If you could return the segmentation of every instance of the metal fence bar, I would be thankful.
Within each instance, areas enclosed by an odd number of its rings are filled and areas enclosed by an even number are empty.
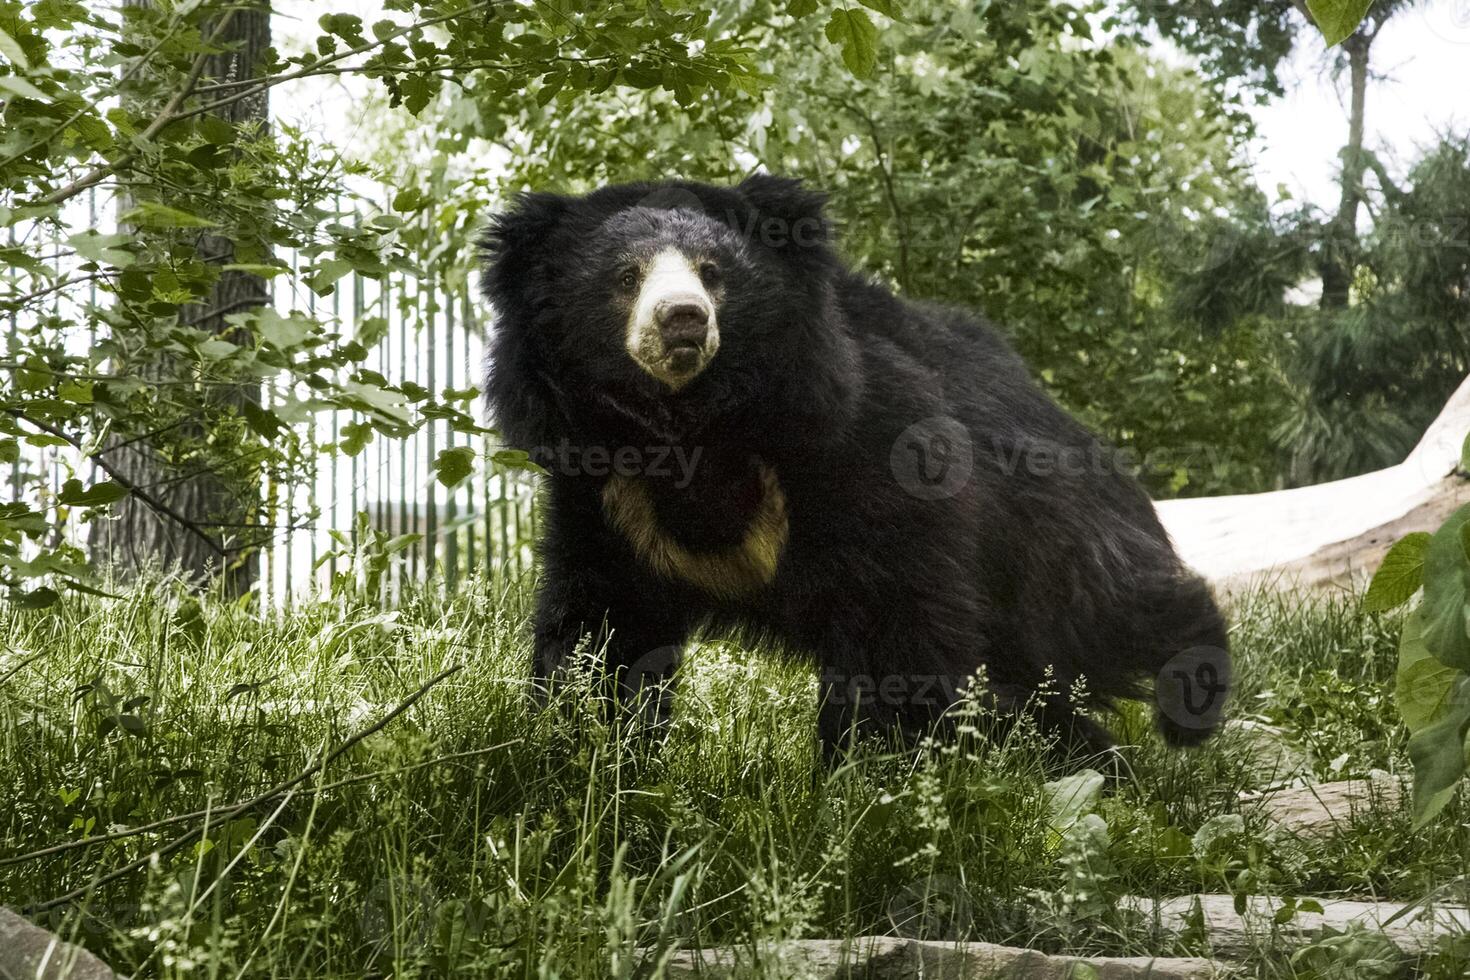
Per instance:
[[[458,433],[446,420],[431,420],[412,438],[395,439],[378,434],[361,451],[341,460],[348,424],[364,424],[362,413],[331,410],[315,414],[301,432],[306,459],[292,468],[262,467],[261,506],[264,525],[279,529],[258,557],[258,594],[262,613],[286,606],[302,589],[327,587],[344,568],[328,532],[341,530],[355,547],[357,514],[367,513],[369,527],[390,534],[420,533],[422,538],[393,564],[388,581],[389,598],[398,598],[415,582],[433,582],[449,591],[459,588],[467,575],[524,574],[528,558],[527,543],[535,525],[531,481],[488,462],[497,445],[491,437]],[[278,279],[269,284],[270,303],[282,314],[295,307],[331,318],[331,330],[349,338],[360,335],[366,318],[382,317],[382,328],[361,367],[380,373],[392,383],[417,382],[437,396],[478,386],[484,336],[475,303],[462,277],[415,276],[395,270],[374,278],[352,273],[340,280],[328,300],[308,291],[304,303]],[[79,262],[63,243],[80,226],[110,231],[113,197],[93,189],[65,212],[58,226],[10,227],[4,241],[50,256],[65,275]],[[63,481],[75,472],[98,479],[96,467],[68,448],[23,446],[19,458],[6,464],[12,494],[28,493],[40,476],[42,505],[52,505]],[[47,311],[79,322],[66,343],[79,353],[95,348],[105,327],[84,309],[106,303],[109,295],[95,280],[84,290],[60,290],[44,302]],[[433,473],[439,451],[473,446],[484,463],[459,486],[441,489]],[[289,398],[310,398],[313,393],[270,378],[259,387],[264,406],[278,407]],[[15,312],[2,320],[8,355],[17,352],[23,337],[38,324]],[[65,528],[68,540],[84,548],[95,524]],[[281,250],[280,256],[298,276],[308,261],[296,252]],[[372,216],[356,208],[358,222]]]

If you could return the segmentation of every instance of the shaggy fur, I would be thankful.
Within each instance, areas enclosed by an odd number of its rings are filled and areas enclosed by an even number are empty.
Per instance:
[[[1225,626],[1206,586],[1179,563],[1147,497],[1087,432],[1034,385],[1023,362],[983,319],[956,309],[905,301],[847,269],[833,251],[823,196],[792,180],[757,175],[732,188],[681,182],[606,187],[582,198],[527,193],[495,220],[486,238],[485,290],[496,311],[487,386],[489,404],[504,439],[546,466],[533,675],[542,682],[554,677],[583,636],[594,635],[611,675],[672,667],[668,654],[697,629],[752,628],[811,658],[823,676],[820,734],[833,747],[855,726],[923,731],[954,701],[965,680],[983,665],[993,699],[1004,706],[1038,705],[1045,723],[1096,747],[1108,739],[1067,694],[1082,678],[1090,707],[1143,696],[1176,655],[1201,648],[1214,651],[1211,669],[1227,669]],[[720,346],[705,370],[677,391],[640,369],[624,346],[629,304],[617,281],[628,260],[670,246],[713,265]],[[1218,710],[1200,725],[1159,713],[1159,728],[1174,745],[1201,741],[1218,722]]]

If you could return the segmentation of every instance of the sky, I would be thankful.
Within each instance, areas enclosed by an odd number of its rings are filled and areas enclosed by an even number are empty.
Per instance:
[[[1437,141],[1437,132],[1470,130],[1470,0],[1430,0],[1394,17],[1374,42],[1371,61],[1373,73],[1365,103],[1365,145],[1379,154],[1394,176],[1401,176],[1421,147]],[[1274,198],[1277,184],[1284,184],[1293,195],[1326,206],[1336,202],[1337,152],[1347,139],[1346,76],[1334,82],[1321,42],[1299,46],[1283,78],[1290,87],[1286,98],[1254,110],[1259,135],[1249,150],[1257,181]]]
[[[1372,61],[1374,74],[1366,101],[1366,145],[1380,155],[1393,175],[1401,176],[1422,147],[1435,141],[1438,132],[1470,130],[1470,0],[1424,0],[1392,19],[1374,43]],[[1347,139],[1346,78],[1333,79],[1324,46],[1315,38],[1298,48],[1282,76],[1289,88],[1284,98],[1252,109],[1259,133],[1247,152],[1258,183],[1274,200],[1280,184],[1295,198],[1331,207],[1336,201],[1337,152]],[[272,98],[275,113],[344,144],[362,122],[350,91],[341,84],[312,80],[309,87],[289,88]],[[315,21],[325,6],[315,0],[278,0],[275,28],[279,45],[296,50],[316,34]],[[332,10],[354,10],[369,23],[381,16],[381,0],[335,0]]]

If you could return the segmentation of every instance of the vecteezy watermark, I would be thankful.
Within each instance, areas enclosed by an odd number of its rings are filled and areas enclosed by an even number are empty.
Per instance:
[[[709,214],[731,228],[746,241],[778,249],[789,245],[799,248],[818,246],[828,241],[827,222],[820,216],[808,215],[793,219],[772,215],[762,215],[753,210],[742,212],[731,210],[722,211],[708,204],[690,189],[675,186],[656,189],[639,200],[636,206],[659,210],[680,210]]]
[[[923,673],[893,673],[880,675],[868,673],[840,673],[828,670],[822,673],[822,695],[825,704],[838,707],[861,706],[898,709],[915,707],[931,709],[937,714],[957,703],[968,684],[969,676]]]
[[[667,724],[670,715],[674,690],[674,674],[682,661],[683,649],[676,645],[668,645],[654,648],[618,671],[619,696],[625,704],[631,705],[647,723],[657,726]]]
[[[603,445],[578,446],[564,438],[555,445],[534,447],[528,455],[533,462],[549,472],[563,475],[602,477],[613,475],[628,477],[672,478],[674,488],[685,489],[692,480],[703,453],[703,447],[693,447],[658,445],[642,447],[620,446],[613,448]]]
[[[1431,32],[1443,39],[1460,44],[1470,44],[1470,0],[1443,0],[1423,5],[1423,14]]]
[[[934,416],[919,421],[905,429],[893,443],[890,453],[890,468],[899,484],[911,495],[921,500],[937,500],[950,498],[961,491],[969,481],[974,465],[973,446],[969,431],[959,420],[946,416]]]
[[[1181,728],[1205,731],[1214,729],[1219,725],[1230,688],[1231,674],[1231,660],[1227,651],[1214,646],[1197,646],[1185,650],[1171,658],[1159,672],[1156,681],[1156,700],[1160,713]]]
[[[359,916],[359,926],[363,937],[369,944],[380,947],[392,944],[422,948],[429,940],[439,902],[431,884],[419,878],[404,875],[380,880],[367,892]]]
[[[927,876],[906,886],[890,899],[887,909],[888,918],[896,935],[907,939],[942,941],[956,941],[964,939],[970,933],[973,920],[973,904],[967,890],[956,878],[943,874]]]

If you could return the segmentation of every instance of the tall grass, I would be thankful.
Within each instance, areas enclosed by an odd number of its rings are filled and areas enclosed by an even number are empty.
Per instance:
[[[876,742],[833,770],[815,748],[815,680],[803,665],[712,637],[689,652],[671,725],[659,730],[606,708],[589,671],[537,712],[527,698],[526,590],[514,584],[481,582],[452,596],[426,590],[390,614],[323,598],[263,619],[241,604],[195,599],[164,581],[110,599],[75,597],[46,612],[0,611],[0,800],[0,898],[138,976],[280,977],[445,975],[626,978],[655,975],[672,948],[741,945],[751,976],[784,977],[771,942],[791,938],[894,934],[951,940],[972,938],[1058,950],[1168,954],[1182,945],[1118,910],[1117,896],[1211,890],[1416,897],[1467,872],[1470,844],[1463,807],[1418,835],[1394,812],[1371,816],[1365,830],[1311,850],[1272,834],[1243,792],[1292,777],[1262,769],[1257,748],[1233,732],[1194,752],[1170,752],[1154,739],[1142,710],[1128,709],[1113,725],[1128,741],[1098,812],[1107,822],[1102,839],[1060,834],[1048,818],[1044,784],[1064,772],[1030,725],[1003,725],[971,705],[954,740],[903,751]],[[1359,614],[1351,597],[1310,602],[1260,593],[1233,610],[1242,685],[1234,711],[1284,730],[1316,778],[1403,767],[1404,746],[1388,697],[1396,623]],[[434,676],[459,666],[398,717],[313,772],[337,748],[393,711]],[[1229,811],[1244,815],[1247,831],[1201,851],[1195,832]],[[308,771],[310,777],[225,819],[242,802]],[[1255,970],[1276,976],[1283,956],[1264,949]],[[199,814],[146,832],[101,838],[191,812]],[[16,861],[41,847],[92,840],[87,845]],[[101,877],[140,860],[138,869],[94,887]],[[196,831],[160,859],[147,857]]]

